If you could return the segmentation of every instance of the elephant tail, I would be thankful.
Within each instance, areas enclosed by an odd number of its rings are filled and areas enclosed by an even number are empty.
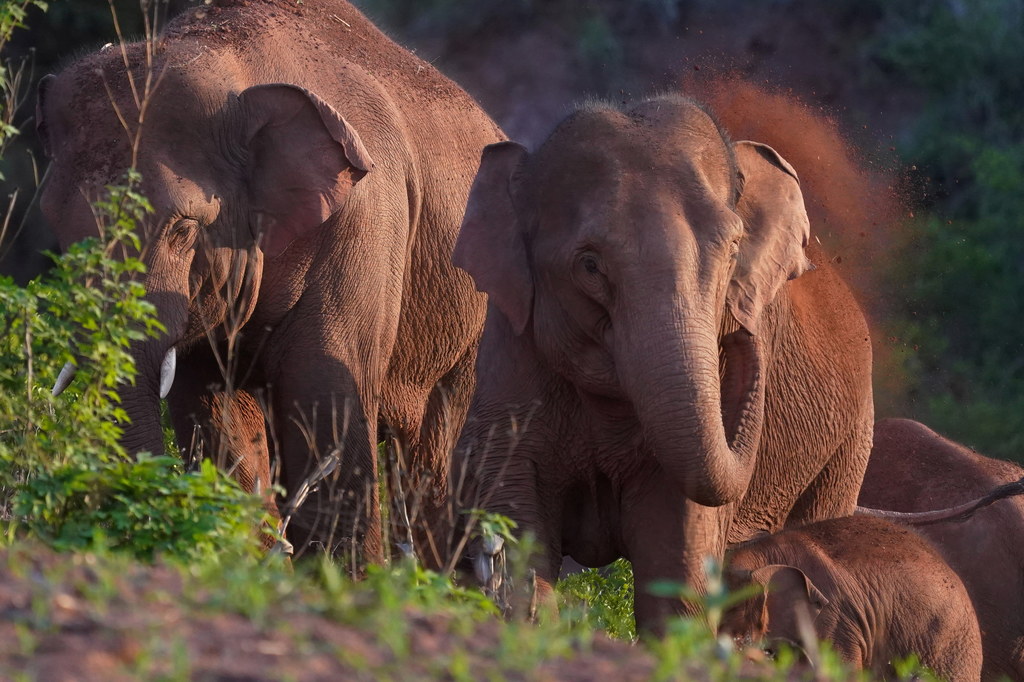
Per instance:
[[[943,522],[960,521],[968,519],[979,509],[986,507],[999,500],[1013,496],[1024,495],[1024,477],[1016,481],[998,486],[985,495],[972,501],[949,508],[924,512],[899,512],[875,509],[858,506],[853,514],[857,515],[870,516],[904,524],[917,526]]]

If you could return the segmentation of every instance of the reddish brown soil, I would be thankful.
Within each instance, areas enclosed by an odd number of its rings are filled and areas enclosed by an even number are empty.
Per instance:
[[[397,656],[377,629],[344,625],[297,605],[270,606],[256,619],[211,607],[213,598],[168,566],[137,566],[112,576],[109,568],[96,569],[96,559],[88,555],[68,556],[38,549],[0,552],[0,679],[113,682],[144,679],[237,680],[305,680],[456,679],[460,668],[473,679],[592,681],[591,680],[650,680],[656,669],[655,659],[642,647],[600,637],[535,665],[530,655],[508,650],[502,637],[503,621],[480,622],[471,632],[463,632],[446,616],[408,611],[403,614],[405,655]],[[769,671],[764,662],[747,661],[735,679],[758,679],[758,672]],[[710,680],[696,664],[678,674],[685,679]]]
[[[31,555],[3,553],[0,562],[0,679],[10,679],[27,672],[29,679],[114,681],[144,679],[241,680],[446,679],[452,656],[462,656],[475,679],[491,679],[498,669],[501,621],[483,622],[470,634],[454,632],[445,616],[405,613],[407,656],[397,657],[376,632],[340,624],[299,609],[273,608],[259,620],[202,607],[205,595],[184,583],[179,572],[167,567],[136,567],[114,578],[100,577],[83,556],[73,558],[35,549]],[[525,671],[501,670],[501,678],[551,680],[648,679],[654,670],[654,660],[641,648],[599,637],[587,652],[577,651]]]

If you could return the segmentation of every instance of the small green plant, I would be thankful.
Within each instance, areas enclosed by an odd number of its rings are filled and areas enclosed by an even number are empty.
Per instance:
[[[72,463],[51,472],[43,472],[28,479],[16,499],[14,513],[29,533],[61,551],[85,550],[100,544],[150,562],[159,552],[186,559],[254,549],[252,519],[257,518],[259,501],[222,475],[208,459],[194,471],[182,473],[180,459],[142,455],[137,460],[119,459],[93,467]]]
[[[512,545],[516,543],[515,531],[518,526],[516,522],[505,516],[480,509],[471,509],[464,512],[470,518],[469,527],[472,537],[498,537]]]
[[[633,584],[633,575],[630,563],[624,559],[619,559],[605,568],[599,569],[589,569],[566,577],[558,583],[557,588],[564,602],[563,609],[570,609],[577,604],[582,605],[582,616],[591,627],[605,631],[614,638],[632,641],[637,637],[633,612],[634,597]]]
[[[721,562],[710,556],[703,560],[707,586],[706,593],[699,592],[691,586],[669,581],[659,581],[649,585],[649,591],[656,596],[681,599],[694,609],[704,621],[711,632],[717,632],[723,615],[729,609],[761,593],[762,587],[753,584],[734,591],[729,590],[724,578]]]

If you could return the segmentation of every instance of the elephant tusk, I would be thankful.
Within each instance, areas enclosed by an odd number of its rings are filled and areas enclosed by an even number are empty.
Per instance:
[[[160,374],[159,397],[162,399],[166,397],[172,387],[175,375],[176,365],[176,350],[172,346],[167,352],[163,360],[161,367]]]
[[[489,587],[492,578],[494,573],[494,556],[481,553],[474,558],[474,573],[477,580],[482,587]]]
[[[73,363],[69,361],[62,368],[56,380],[51,392],[53,397],[59,396],[70,384],[76,375],[77,368]]]
[[[481,550],[474,561],[474,573],[481,586],[493,593],[498,591],[503,581],[502,575],[495,572],[495,559],[503,550],[504,540],[500,536],[486,535],[482,540]]]

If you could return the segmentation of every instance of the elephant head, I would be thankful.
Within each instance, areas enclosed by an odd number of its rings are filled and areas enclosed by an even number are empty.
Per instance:
[[[142,173],[142,191],[155,209],[143,230],[141,258],[147,267],[144,284],[167,333],[132,348],[138,373],[135,387],[122,387],[122,402],[131,420],[122,440],[129,451],[163,451],[157,400],[170,390],[176,348],[184,348],[227,326],[237,331],[255,312],[265,266],[292,259],[287,252],[292,241],[312,237],[345,200],[351,189],[374,165],[354,128],[317,94],[289,83],[249,84],[238,68],[180,43],[163,51],[153,64],[148,86],[143,46],[129,45],[125,60],[117,49],[106,49],[87,56],[57,76],[48,76],[40,85],[37,106],[37,132],[52,163],[40,205],[63,247],[100,230],[90,202],[133,165]],[[264,324],[274,323],[273,310]],[[55,390],[68,382],[65,374]]]
[[[783,642],[792,647],[800,648],[804,642],[817,640],[818,636],[814,628],[814,621],[829,602],[827,598],[804,572],[795,566],[780,564],[768,564],[750,571],[735,572],[729,581],[733,587],[752,584],[761,588],[761,593],[726,612],[720,625],[720,631],[735,637],[756,641]]]
[[[452,259],[490,296],[490,314],[504,315],[517,335],[530,335],[547,365],[598,403],[627,405],[639,424],[639,436],[665,471],[697,503],[715,507],[741,499],[751,477],[763,421],[765,359],[758,336],[765,311],[782,285],[810,267],[803,251],[810,232],[796,173],[772,148],[753,142],[732,143],[702,108],[683,97],[663,97],[641,103],[628,111],[596,104],[580,110],[561,124],[535,154],[510,141],[486,147]]]

